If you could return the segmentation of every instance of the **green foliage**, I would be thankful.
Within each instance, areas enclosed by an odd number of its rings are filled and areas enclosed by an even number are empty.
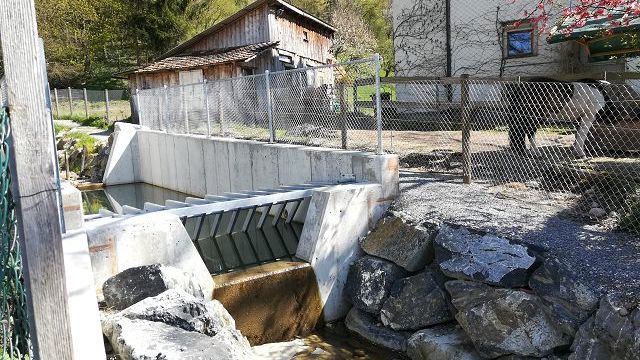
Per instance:
[[[85,116],[67,116],[61,117],[60,121],[61,120],[70,120],[74,122],[83,126],[87,126],[94,127],[106,130],[109,129],[110,123],[106,121],[103,117],[97,116],[83,117]],[[58,119],[55,115],[53,119]]]
[[[83,132],[77,131],[71,131],[63,135],[65,139],[73,140],[72,139],[76,140],[74,148],[79,149],[86,148],[88,154],[92,154],[96,152],[96,146],[97,140],[90,135]]]
[[[68,131],[72,128],[69,126],[64,125],[60,124],[54,124],[54,130],[55,134],[57,134]]]

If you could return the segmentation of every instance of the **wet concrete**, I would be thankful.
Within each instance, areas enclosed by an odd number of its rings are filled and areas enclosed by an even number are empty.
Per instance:
[[[287,341],[300,336],[306,336],[310,334],[321,319],[322,307],[316,280],[313,270],[308,263],[298,262],[286,262],[282,261],[251,268],[244,271],[225,274],[212,277],[216,284],[214,292],[214,298],[220,301],[236,321],[236,326],[248,339],[252,346],[268,343]]]

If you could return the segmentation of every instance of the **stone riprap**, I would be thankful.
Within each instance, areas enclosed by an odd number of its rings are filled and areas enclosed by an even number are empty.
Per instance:
[[[370,256],[364,256],[356,261],[350,266],[346,284],[346,291],[347,295],[354,307],[372,313],[378,313],[386,300],[394,283],[401,278],[405,277],[407,274],[401,267],[391,262]]]
[[[171,289],[157,296],[145,299],[122,311],[114,314],[104,314],[102,321],[103,333],[109,340],[115,353],[123,359],[139,360],[154,359],[251,359],[252,353],[248,340],[235,328],[233,319],[217,300],[206,301],[194,297],[181,290]]]
[[[447,325],[442,325],[422,330],[415,333],[409,338],[407,348],[407,355],[413,360],[481,360],[482,358],[475,349],[472,342],[466,334],[458,325],[449,324]]]
[[[566,266],[561,263],[556,259],[549,258],[545,260],[543,265],[538,268],[532,275],[529,281],[529,285],[533,292],[544,300],[544,308],[550,315],[559,321],[564,332],[572,336],[574,336],[580,324],[584,323],[587,319],[597,308],[599,299],[599,294],[582,281],[579,277]]]
[[[477,350],[482,356],[490,358],[513,354],[515,355],[541,357],[551,354],[554,350],[571,344],[571,338],[562,332],[557,321],[541,311],[542,301],[539,297],[520,290],[502,289],[475,282],[459,280],[454,280],[445,284],[446,288],[452,297],[452,303],[457,310],[456,319],[473,342]]]
[[[354,307],[349,312],[345,320],[345,324],[348,329],[374,344],[398,351],[406,351],[407,345],[407,340],[410,334],[402,332],[395,331],[388,328],[379,323],[375,317],[368,313]]]
[[[573,360],[595,360],[606,359],[635,360],[640,359],[640,307],[636,304],[625,304],[619,295],[606,295],[600,302],[597,312],[582,325],[577,332],[575,340],[571,347],[572,353],[568,359]]]
[[[517,287],[526,286],[529,272],[536,259],[528,253],[527,248],[521,245],[511,243],[506,239],[487,234],[483,235],[474,233],[464,228],[457,228],[447,225],[442,225],[439,232],[434,241],[436,260],[441,269],[447,276],[458,279],[479,281],[487,284],[504,287]]]
[[[433,257],[433,251],[432,242],[438,231],[438,225],[426,223],[421,225],[412,224],[410,220],[404,219],[398,216],[392,214],[379,221],[375,229],[361,242],[361,246],[364,252],[370,255],[385,259],[393,262],[410,272],[419,271],[432,261]]]
[[[106,305],[110,308],[117,310],[122,310],[146,298],[156,296],[170,289],[181,289],[199,298],[204,298],[203,287],[194,276],[175,268],[158,264],[135,267],[126,270],[110,278],[104,282],[102,289]]]
[[[396,330],[417,330],[426,328],[426,327],[451,321],[454,319],[450,311],[448,295],[438,284],[430,271],[425,271],[417,275],[396,281],[391,290],[390,295],[384,303],[380,313],[381,320],[384,325]]]

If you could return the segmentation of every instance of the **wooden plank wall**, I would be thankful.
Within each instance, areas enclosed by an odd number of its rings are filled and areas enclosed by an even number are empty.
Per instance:
[[[278,49],[290,52],[301,58],[301,61],[310,60],[314,60],[319,63],[326,64],[330,56],[331,39],[329,34],[320,30],[315,24],[285,12],[284,14],[275,17],[276,23],[276,32],[272,37],[280,42]],[[308,42],[304,42],[304,32],[306,31],[308,35]]]

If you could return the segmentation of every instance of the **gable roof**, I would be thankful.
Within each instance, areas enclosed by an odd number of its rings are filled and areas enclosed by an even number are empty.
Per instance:
[[[271,5],[278,5],[310,21],[323,28],[333,34],[336,30],[334,27],[314,16],[282,0],[257,0],[239,11],[188,40],[159,56],[157,59],[161,59],[178,54],[189,47],[195,44],[209,35],[214,33],[237,20],[257,8],[266,4]]]
[[[125,75],[135,73],[145,73],[172,70],[182,70],[198,68],[206,66],[218,65],[231,62],[248,61],[252,59],[264,51],[277,45],[279,42],[267,42],[236,47],[217,49],[208,51],[168,57],[157,61],[143,67],[118,74],[119,75]]]

